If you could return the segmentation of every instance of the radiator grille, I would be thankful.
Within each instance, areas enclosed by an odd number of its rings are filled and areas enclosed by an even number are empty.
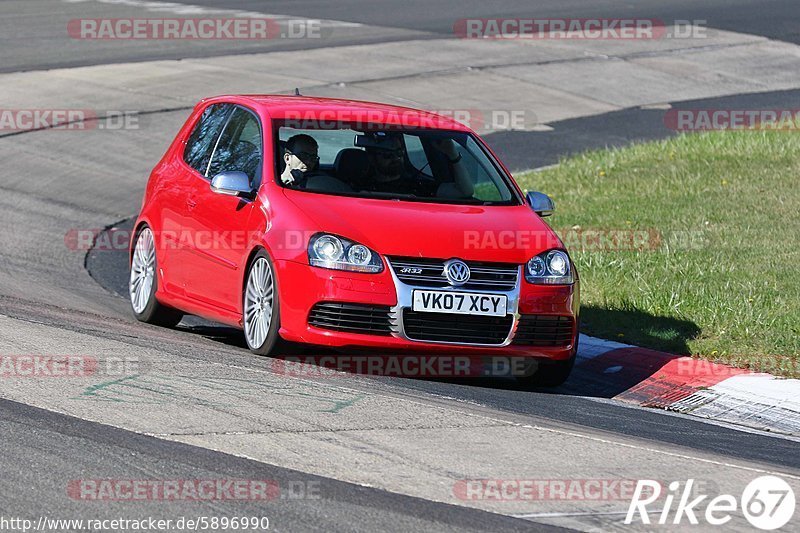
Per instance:
[[[391,257],[389,261],[398,279],[404,283],[416,286],[436,288],[449,287],[444,271],[445,260],[432,259],[397,257]],[[459,287],[464,289],[511,292],[516,286],[520,267],[514,264],[464,261],[470,268],[470,278],[467,283]]]
[[[467,344],[502,344],[509,335],[513,324],[513,318],[510,314],[503,317],[494,317],[463,315],[457,315],[445,313],[418,312],[407,309],[403,313],[403,322],[406,336],[412,340],[447,342]]]

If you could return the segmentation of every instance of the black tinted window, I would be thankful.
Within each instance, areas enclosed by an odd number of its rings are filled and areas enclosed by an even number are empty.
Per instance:
[[[233,113],[222,135],[212,159],[207,177],[212,177],[222,172],[231,171],[238,171],[246,173],[253,187],[258,186],[261,175],[262,149],[261,130],[257,118],[251,113],[241,108],[236,108]]]
[[[213,151],[215,143],[231,109],[231,104],[216,104],[206,108],[187,142],[184,154],[184,159],[187,164],[205,176],[209,161]]]

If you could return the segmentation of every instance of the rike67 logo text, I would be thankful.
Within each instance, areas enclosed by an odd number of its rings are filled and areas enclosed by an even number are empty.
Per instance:
[[[676,481],[669,484],[666,494],[662,494],[662,485],[656,480],[638,480],[624,523],[631,524],[636,521],[647,525],[654,523],[661,525],[671,524],[675,525],[688,523],[692,525],[699,525],[702,518],[707,525],[723,526],[731,520],[734,513],[741,512],[751,525],[762,530],[775,530],[787,524],[793,518],[796,502],[794,492],[787,482],[777,476],[762,476],[750,482],[746,487],[738,500],[735,496],[726,494],[716,496],[709,500],[709,494],[698,494],[694,487],[694,479],[688,479],[682,487],[680,482]]]

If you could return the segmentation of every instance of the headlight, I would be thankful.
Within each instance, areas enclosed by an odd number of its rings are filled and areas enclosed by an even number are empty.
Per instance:
[[[569,257],[566,252],[559,250],[553,250],[542,253],[528,261],[525,268],[525,278],[529,283],[540,284],[572,284],[574,281]]]
[[[365,246],[335,235],[321,233],[313,236],[310,240],[308,249],[309,265],[331,269],[368,273],[380,273],[383,269],[383,263],[379,255]]]

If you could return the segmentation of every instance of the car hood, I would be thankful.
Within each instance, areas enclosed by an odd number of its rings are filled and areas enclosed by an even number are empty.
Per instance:
[[[523,263],[541,251],[564,246],[551,228],[526,206],[483,206],[442,204],[347,197],[289,190],[285,190],[286,197],[316,223],[316,230],[332,233],[359,242],[384,255],[394,256],[441,258],[459,257],[466,260]]]

